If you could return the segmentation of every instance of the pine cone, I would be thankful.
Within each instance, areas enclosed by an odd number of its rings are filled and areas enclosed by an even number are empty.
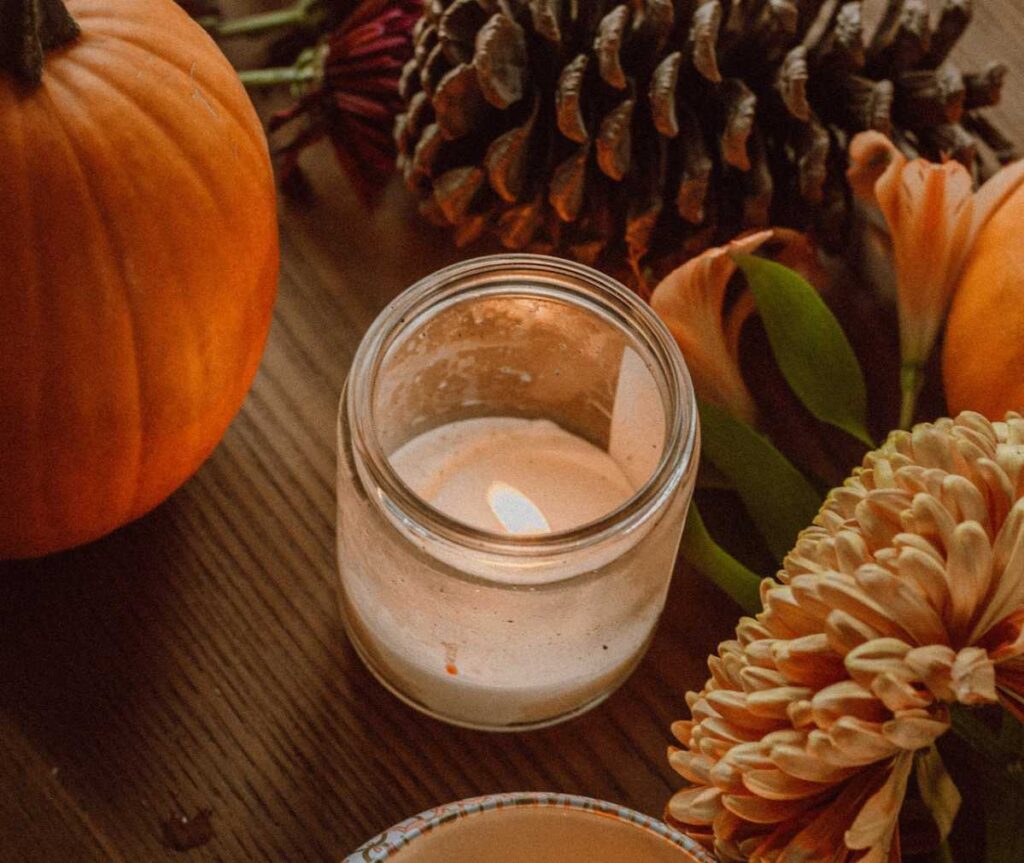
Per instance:
[[[508,248],[566,252],[587,263],[625,253],[635,270],[646,260],[669,265],[749,228],[778,224],[811,231],[827,246],[839,246],[849,225],[850,202],[845,176],[847,142],[852,133],[873,128],[890,135],[910,155],[953,155],[981,174],[976,134],[1004,161],[1014,157],[1012,146],[977,110],[997,102],[1006,68],[994,63],[983,74],[962,74],[946,58],[971,19],[970,0],[948,0],[933,27],[924,0],[892,0],[871,45],[864,45],[860,2],[801,0],[430,0],[414,32],[415,56],[404,68],[401,89],[406,108],[396,121],[399,163],[407,183],[421,198],[421,212],[438,225],[454,225],[457,243],[465,244],[490,231]]]

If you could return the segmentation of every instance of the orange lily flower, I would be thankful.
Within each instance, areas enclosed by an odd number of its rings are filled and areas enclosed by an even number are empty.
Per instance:
[[[651,295],[650,304],[672,333],[683,352],[698,395],[703,399],[725,409],[738,418],[753,425],[756,421],[757,409],[754,400],[741,375],[739,360],[739,337],[743,324],[755,308],[751,295],[746,291],[726,314],[722,311],[728,283],[737,269],[732,254],[751,254],[773,236],[773,231],[759,232],[705,252],[681,266],[664,278]]]
[[[900,426],[907,427],[912,420],[916,398],[923,383],[923,368],[933,349],[953,293],[979,230],[991,215],[1024,180],[1024,161],[997,172],[975,195],[971,176],[964,166],[952,160],[937,164],[920,158],[908,160],[887,137],[875,131],[857,134],[851,144],[848,177],[855,196],[878,206],[889,228],[896,276],[904,398]]]

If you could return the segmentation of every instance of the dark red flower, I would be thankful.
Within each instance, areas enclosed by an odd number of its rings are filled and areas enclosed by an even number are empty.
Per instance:
[[[332,142],[338,161],[362,200],[371,205],[394,169],[395,150],[392,130],[395,118],[404,105],[397,90],[401,71],[412,52],[412,29],[422,10],[421,0],[363,0],[348,17],[319,43],[309,61],[315,69],[309,89],[291,107],[272,116],[269,125],[272,132],[301,119],[305,124],[279,151],[282,183],[289,184],[298,167],[299,154],[307,147],[325,137]]]

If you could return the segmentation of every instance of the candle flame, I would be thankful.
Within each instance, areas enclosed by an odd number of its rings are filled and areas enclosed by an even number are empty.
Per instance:
[[[500,481],[494,481],[487,492],[487,500],[493,512],[506,531],[511,534],[525,534],[550,533],[551,529],[544,515],[528,497],[515,487]]]

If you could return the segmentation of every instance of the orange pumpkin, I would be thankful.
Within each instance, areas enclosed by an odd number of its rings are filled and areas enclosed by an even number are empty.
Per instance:
[[[67,9],[82,31],[73,39],[67,22],[34,19],[64,12],[59,1],[13,0],[0,11],[0,558],[39,555],[92,540],[152,509],[187,479],[210,454],[240,406],[256,372],[271,320],[279,265],[273,177],[262,127],[236,74],[210,38],[171,0],[68,0]],[[40,83],[22,31],[38,27],[46,53]]]
[[[1024,412],[1024,246],[1019,238],[1024,219],[1024,187],[1020,187],[999,206],[981,228],[955,293],[948,319],[943,352],[943,377],[951,415],[970,409],[982,413],[993,421],[1003,419],[1008,411]]]

